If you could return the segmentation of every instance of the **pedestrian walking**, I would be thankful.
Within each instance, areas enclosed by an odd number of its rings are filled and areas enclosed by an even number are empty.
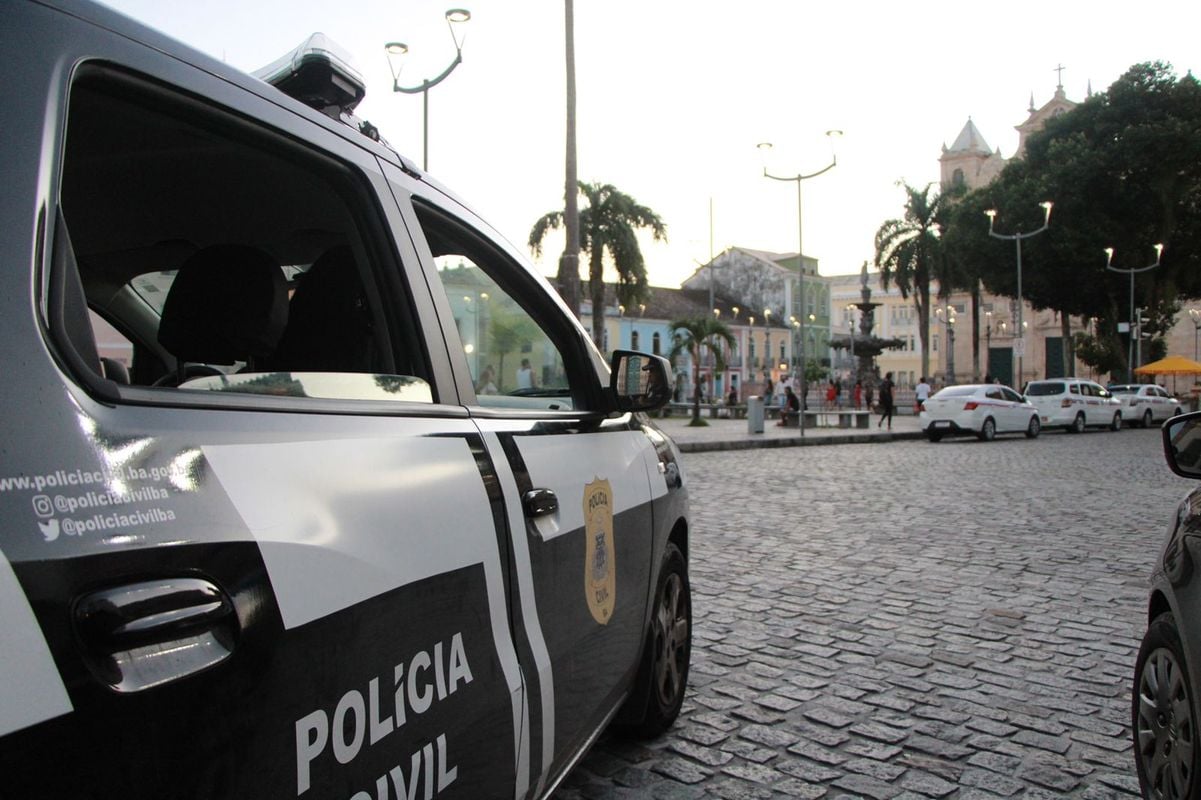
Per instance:
[[[887,427],[890,431],[893,413],[893,402],[894,404],[893,391],[894,385],[892,379],[892,372],[888,372],[881,383],[879,397],[881,412],[881,416],[877,426],[878,428],[882,426],[887,419]]]
[[[832,378],[827,386],[826,395],[826,408],[833,409],[837,395],[837,391],[835,382]]]
[[[931,392],[931,387],[925,376],[922,376],[919,383],[915,388],[915,412],[919,413],[924,410],[924,404],[929,397]]]
[[[874,385],[873,381],[869,379],[865,392],[866,409],[870,412],[874,409],[873,400],[874,402]]]

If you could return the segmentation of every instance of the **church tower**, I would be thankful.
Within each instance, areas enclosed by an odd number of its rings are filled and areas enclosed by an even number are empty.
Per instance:
[[[1067,100],[1062,83],[1062,70],[1065,68],[1061,65],[1055,69],[1059,75],[1057,87],[1053,98],[1039,109],[1035,110],[1033,94],[1031,94],[1027,120],[1014,128],[1019,132],[1019,144],[1015,157],[1020,158],[1024,156],[1026,143],[1028,136],[1044,128],[1047,120],[1051,118],[1067,112],[1076,107],[1077,103]]]
[[[1000,173],[1005,163],[998,150],[992,151],[970,117],[950,148],[944,144],[940,158],[941,184],[944,190],[954,187],[964,186],[968,189],[974,189],[988,184]]]

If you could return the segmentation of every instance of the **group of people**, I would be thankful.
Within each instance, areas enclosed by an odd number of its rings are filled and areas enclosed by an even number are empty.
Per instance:
[[[770,405],[778,404],[780,411],[780,420],[776,425],[785,426],[787,416],[794,416],[802,410],[802,401],[799,393],[790,382],[782,380],[775,390],[769,378],[764,391],[765,401]],[[887,372],[878,387],[878,406],[881,415],[876,427],[886,426],[890,431],[895,410],[895,386],[892,372]],[[851,391],[851,401],[855,410],[865,408],[871,410],[876,399],[876,389],[870,381],[866,386],[862,381],[856,381]],[[840,408],[842,391],[838,382],[832,379],[825,388],[824,408]],[[919,412],[932,391],[924,376],[915,389]],[[737,402],[737,391],[732,389],[728,403],[733,404]]]

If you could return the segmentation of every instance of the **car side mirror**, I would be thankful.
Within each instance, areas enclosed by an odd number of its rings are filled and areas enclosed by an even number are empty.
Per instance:
[[[618,409],[626,412],[649,411],[657,410],[666,404],[671,396],[669,362],[664,357],[626,350],[615,350],[611,358],[610,388],[616,400]]]
[[[1165,457],[1170,468],[1178,475],[1188,478],[1201,479],[1201,412],[1194,412],[1172,418],[1165,423],[1162,429]]]

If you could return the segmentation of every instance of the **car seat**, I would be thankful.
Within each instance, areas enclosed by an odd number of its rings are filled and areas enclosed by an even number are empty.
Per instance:
[[[190,375],[188,364],[227,365],[245,361],[247,371],[254,371],[258,360],[267,358],[276,348],[287,322],[288,306],[286,281],[278,264],[265,251],[245,245],[225,244],[203,248],[188,258],[180,268],[165,299],[157,339],[178,360],[175,372],[160,379],[155,385],[179,385]],[[214,368],[201,368],[201,374],[215,374]]]
[[[349,245],[338,245],[324,252],[298,280],[289,308],[288,322],[271,362],[276,370],[299,372],[373,372],[373,335],[370,311],[354,257]]]

